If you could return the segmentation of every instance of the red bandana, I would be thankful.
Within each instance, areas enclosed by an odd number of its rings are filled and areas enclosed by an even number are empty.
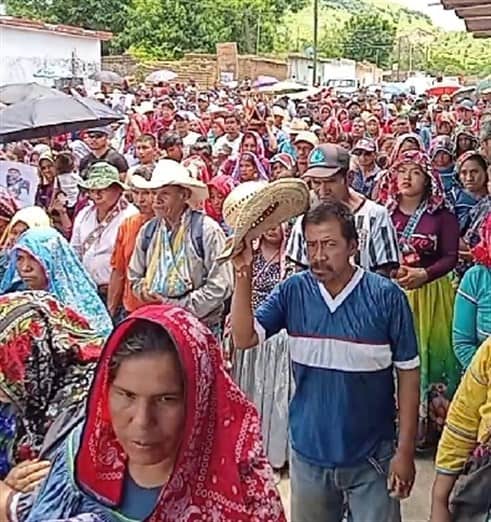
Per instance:
[[[81,487],[102,502],[112,506],[120,505],[126,468],[126,457],[114,434],[108,412],[109,363],[124,336],[137,319],[145,319],[161,325],[175,342],[185,374],[186,386],[186,419],[182,442],[171,477],[162,491],[156,507],[146,522],[171,522],[218,521],[285,522],[285,518],[279,496],[274,486],[272,472],[262,449],[258,416],[254,407],[232,381],[223,368],[221,352],[214,335],[193,316],[179,307],[152,305],[137,310],[115,330],[104,349],[90,395],[82,442],[76,458],[76,480]]]

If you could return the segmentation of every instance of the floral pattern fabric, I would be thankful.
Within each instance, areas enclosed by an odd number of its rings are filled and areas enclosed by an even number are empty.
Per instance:
[[[12,463],[16,463],[36,456],[50,425],[60,413],[70,406],[79,403],[85,399],[94,369],[104,340],[91,330],[86,320],[69,308],[65,307],[50,295],[44,292],[19,292],[0,297],[0,389],[11,399],[17,415],[17,425],[12,450]]]

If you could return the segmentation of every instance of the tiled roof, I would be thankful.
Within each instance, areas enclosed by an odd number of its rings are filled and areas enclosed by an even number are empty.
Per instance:
[[[4,26],[28,30],[33,30],[70,35],[78,37],[102,40],[103,41],[109,41],[112,37],[112,32],[90,30],[79,27],[60,24],[52,24],[45,22],[31,20],[9,16],[0,16],[0,26]]]
[[[442,4],[445,9],[453,9],[457,16],[464,19],[468,31],[473,33],[476,37],[491,37],[491,0],[441,0]]]

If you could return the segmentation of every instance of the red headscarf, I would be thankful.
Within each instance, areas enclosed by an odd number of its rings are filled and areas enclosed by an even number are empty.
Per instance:
[[[209,189],[213,188],[217,190],[224,198],[228,196],[235,186],[234,180],[231,176],[223,175],[224,174],[213,177],[208,183]],[[209,199],[205,201],[204,207],[206,214],[212,218],[219,223],[221,223],[223,219],[222,212],[217,212],[212,206]]]
[[[138,319],[149,320],[163,327],[175,342],[185,376],[186,388],[186,418],[182,441],[172,474],[147,522],[188,522],[202,520],[286,522],[279,496],[274,486],[272,472],[261,445],[260,424],[256,410],[224,370],[220,347],[211,332],[191,314],[180,308],[166,305],[151,305],[139,309],[116,328],[106,345],[101,358],[90,394],[82,440],[75,462],[76,482],[102,502],[114,506],[120,504],[127,465],[127,459],[114,433],[108,409],[109,369],[110,360],[126,334]]]
[[[491,213],[489,213],[483,223],[481,231],[481,240],[479,244],[471,250],[473,256],[477,263],[479,263],[491,269]]]
[[[325,120],[323,125],[323,129],[324,133],[332,137],[332,143],[338,143],[339,137],[343,130],[343,129],[339,121],[334,117],[330,117]]]
[[[403,164],[411,163],[419,166],[429,179],[430,183],[426,203],[426,211],[431,214],[435,212],[439,209],[445,207],[445,195],[442,183],[439,175],[432,168],[430,159],[424,152],[412,150],[400,154],[395,162],[388,171],[388,175],[381,180],[378,192],[377,202],[387,207],[390,214],[398,207],[400,199],[400,193],[397,181],[398,168]]]

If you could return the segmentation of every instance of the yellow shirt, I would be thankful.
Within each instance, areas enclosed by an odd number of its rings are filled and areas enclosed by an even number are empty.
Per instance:
[[[468,458],[478,443],[489,442],[491,435],[491,336],[481,346],[475,355],[471,364],[465,374],[450,407],[445,426],[439,445],[436,460],[436,468],[438,472],[446,474],[460,474]]]

